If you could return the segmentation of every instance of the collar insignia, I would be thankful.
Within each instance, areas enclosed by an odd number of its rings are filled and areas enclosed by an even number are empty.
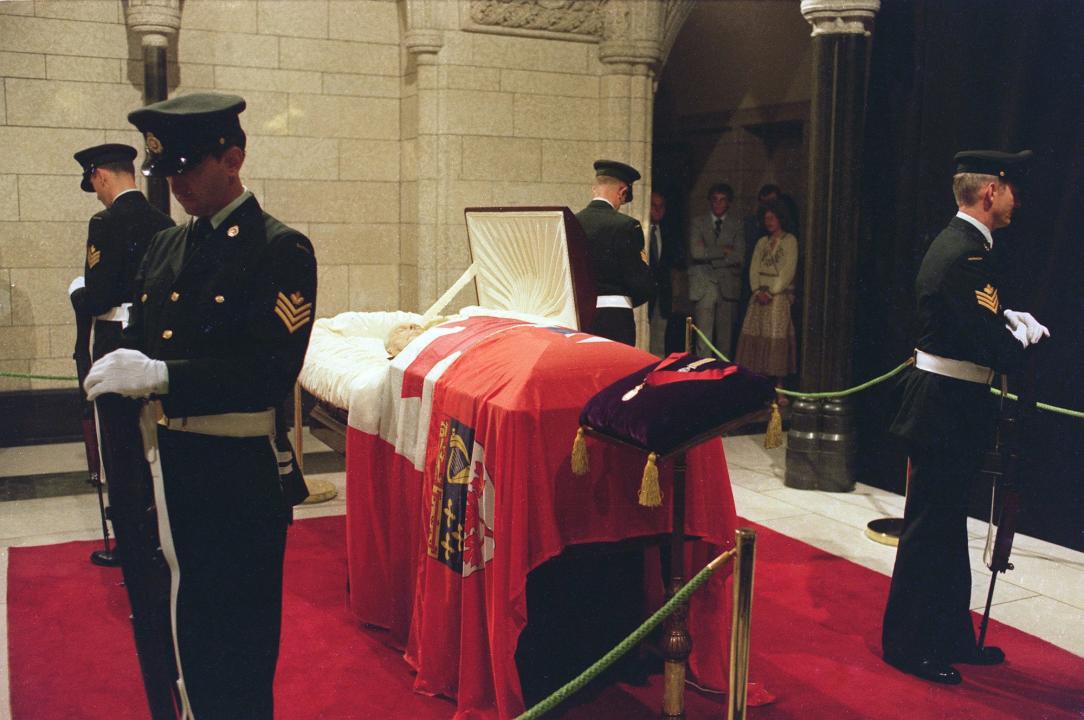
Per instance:
[[[994,314],[998,314],[1000,307],[997,289],[988,283],[983,289],[974,291],[978,305],[987,309]]]
[[[291,334],[308,323],[311,319],[312,311],[312,302],[306,302],[301,293],[295,292],[288,296],[279,291],[274,311]]]
[[[226,233],[228,237],[233,238],[237,236],[240,232],[240,229],[238,225],[233,225],[228,228]]]

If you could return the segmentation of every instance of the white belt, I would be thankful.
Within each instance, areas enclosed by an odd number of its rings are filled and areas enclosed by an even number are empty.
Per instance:
[[[162,417],[158,420],[158,424],[170,430],[225,437],[257,437],[275,435],[275,411],[270,408],[264,411],[228,413],[177,418]]]
[[[127,324],[129,317],[129,309],[132,303],[124,303],[96,316],[96,319],[104,321],[120,322],[123,324]]]
[[[915,349],[915,367],[928,372],[961,380],[983,384],[991,384],[996,375],[995,371],[988,367],[978,365],[972,362],[942,357]]]
[[[601,295],[597,297],[596,308],[623,308],[632,309],[633,305],[629,296],[619,295]]]

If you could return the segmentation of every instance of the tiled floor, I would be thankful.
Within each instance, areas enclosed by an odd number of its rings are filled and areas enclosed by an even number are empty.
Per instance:
[[[903,497],[861,484],[853,493],[837,494],[789,489],[783,486],[785,449],[763,450],[760,435],[728,438],[725,444],[738,513],[750,520],[887,575],[891,572],[895,549],[869,541],[863,533],[870,519],[902,515]],[[1084,657],[1084,554],[1018,534],[1013,551],[1014,570],[997,580],[992,617]],[[101,538],[97,500],[93,493],[57,497],[0,502],[0,720],[10,720],[7,648],[7,547]],[[72,472],[85,469],[82,446],[76,444],[0,449],[0,476]],[[982,562],[986,524],[972,520],[970,526],[973,576],[972,607],[982,609],[990,576]],[[336,484],[340,494],[326,503],[299,507],[296,517],[303,518],[345,513],[344,472],[309,474]],[[306,454],[324,448],[317,440],[308,435],[305,441]]]

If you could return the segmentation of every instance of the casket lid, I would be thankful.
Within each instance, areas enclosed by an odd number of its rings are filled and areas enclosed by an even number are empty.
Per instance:
[[[590,272],[584,231],[568,207],[490,207],[464,209],[470,253],[475,270],[475,284],[479,305],[483,307],[525,313],[551,319],[556,324],[578,330],[589,327],[596,299],[594,282]]]

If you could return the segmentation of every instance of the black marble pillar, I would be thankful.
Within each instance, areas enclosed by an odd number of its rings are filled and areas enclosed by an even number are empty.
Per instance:
[[[167,99],[168,90],[167,83],[167,46],[158,44],[146,43],[143,46],[144,76],[144,90],[143,94],[144,106]],[[169,214],[170,194],[167,179],[160,177],[147,177],[147,194],[149,202],[164,213]]]
[[[871,37],[863,33],[821,33],[813,36],[813,77],[809,130],[809,173],[806,222],[802,249],[805,290],[804,297],[800,389],[813,392],[840,390],[852,384],[852,343],[854,330],[855,274],[859,221],[861,164],[869,53]],[[790,431],[785,484],[795,488],[848,491],[854,488],[854,431],[848,399],[807,403],[802,409],[810,416]]]

